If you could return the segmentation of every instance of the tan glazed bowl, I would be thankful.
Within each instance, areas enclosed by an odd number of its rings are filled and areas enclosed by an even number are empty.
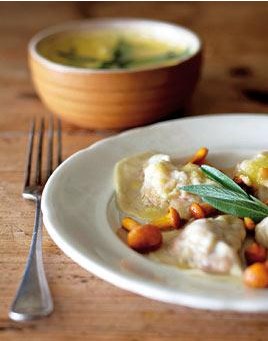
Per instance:
[[[66,121],[85,128],[110,129],[119,129],[143,125],[159,120],[181,108],[190,99],[200,74],[201,64],[201,43],[199,38],[189,30],[180,26],[162,22],[139,19],[97,19],[93,20],[73,22],[51,28],[37,34],[29,43],[29,63],[34,84],[37,92],[48,109]],[[189,55],[169,66],[149,66],[145,68],[99,70],[80,68],[59,64],[48,60],[39,53],[37,47],[39,42],[48,37],[65,32],[106,30],[108,29],[132,30],[149,33],[158,38],[175,42],[179,45],[184,44],[190,51]]]

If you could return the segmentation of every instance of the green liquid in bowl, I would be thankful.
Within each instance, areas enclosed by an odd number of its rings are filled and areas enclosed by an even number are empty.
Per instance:
[[[156,65],[171,65],[175,63],[179,60],[189,55],[189,50],[185,47],[134,32],[125,33],[113,31],[85,32],[81,32],[71,33],[61,33],[45,38],[37,44],[37,49],[40,54],[49,60],[56,63],[80,68],[99,69],[124,69],[139,68]]]

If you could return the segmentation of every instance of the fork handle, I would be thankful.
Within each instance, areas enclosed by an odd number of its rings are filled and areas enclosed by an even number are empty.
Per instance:
[[[19,321],[30,320],[46,316],[52,312],[53,308],[53,304],[44,269],[42,255],[42,222],[41,201],[41,197],[38,196],[36,200],[36,207],[34,229],[29,253],[26,265],[22,279],[17,291],[16,295],[9,312],[9,316],[12,320]]]

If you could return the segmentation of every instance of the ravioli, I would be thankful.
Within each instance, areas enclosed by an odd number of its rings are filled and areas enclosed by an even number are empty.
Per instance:
[[[124,213],[146,220],[154,219],[163,216],[171,205],[179,212],[181,218],[186,219],[190,218],[189,206],[194,202],[202,202],[201,198],[195,195],[191,194],[179,189],[179,187],[187,185],[206,183],[214,183],[204,175],[199,166],[189,163],[185,165],[180,165],[168,155],[149,152],[126,158],[118,162],[115,168],[115,186],[118,206]]]
[[[149,219],[153,219],[156,217],[160,217],[165,211],[166,206],[161,209],[151,206],[147,206],[143,203],[141,190],[143,183],[143,169],[144,165],[152,155],[156,154],[152,152],[146,152],[141,154],[125,158],[121,160],[116,164],[114,174],[114,178],[116,194],[117,203],[121,211],[126,214],[146,220]]]
[[[246,184],[255,188],[255,195],[262,201],[268,200],[268,152],[266,151],[258,154],[251,159],[245,160],[239,163],[236,167],[236,175],[241,177]]]

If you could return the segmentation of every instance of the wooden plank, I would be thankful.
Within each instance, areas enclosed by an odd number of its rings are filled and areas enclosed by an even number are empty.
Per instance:
[[[25,147],[30,119],[34,116],[47,116],[48,112],[35,94],[27,67],[27,55],[26,46],[31,36],[41,29],[60,22],[81,18],[109,16],[139,16],[169,21],[185,25],[199,33],[203,39],[205,44],[203,76],[191,104],[184,114],[207,114],[219,112],[267,112],[268,98],[268,46],[265,40],[268,34],[267,18],[268,14],[268,3],[243,3],[131,2],[45,3],[5,3],[0,4],[0,171],[0,340],[70,340],[83,339],[113,341],[129,340],[133,341],[208,340],[266,340],[268,336],[267,314],[242,314],[227,312],[211,312],[170,305],[150,300],[119,289],[99,279],[82,269],[63,254],[44,232],[44,260],[48,278],[55,301],[55,312],[49,318],[20,325],[9,320],[7,316],[8,307],[12,299],[24,266],[30,242],[34,216],[33,205],[21,198],[21,186],[23,179]],[[113,132],[86,131],[64,123],[64,158]]]

